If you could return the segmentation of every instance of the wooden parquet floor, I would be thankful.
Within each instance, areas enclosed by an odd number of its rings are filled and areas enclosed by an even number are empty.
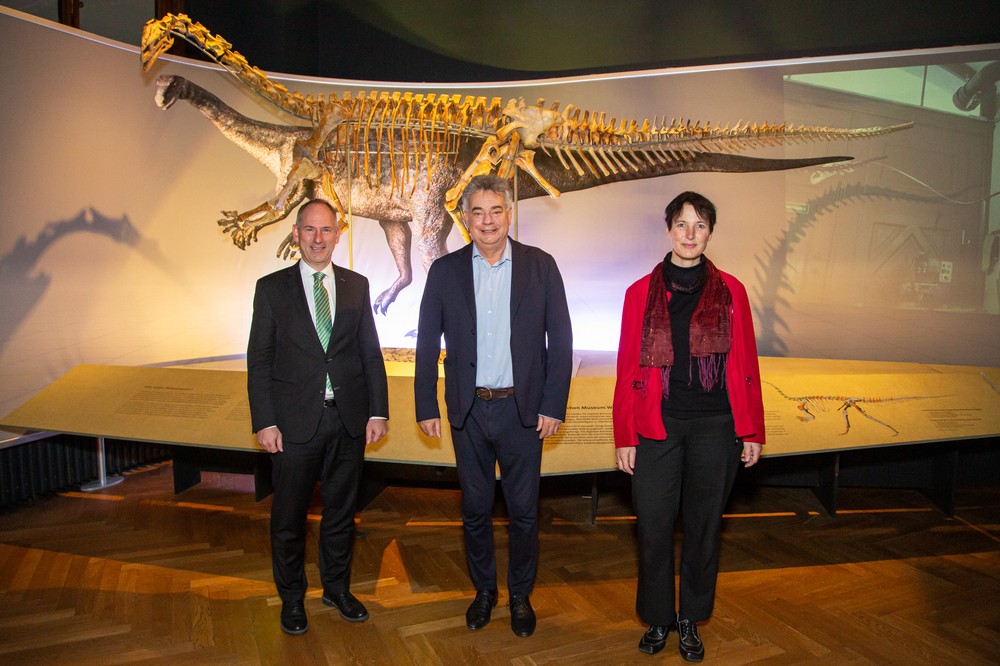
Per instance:
[[[36,664],[624,664],[681,663],[674,634],[663,653],[650,657],[635,650],[644,629],[634,611],[636,572],[634,521],[629,518],[627,485],[604,476],[597,526],[589,524],[589,480],[545,480],[541,505],[541,557],[533,601],[539,620],[535,635],[525,640],[510,633],[505,591],[490,625],[475,633],[464,628],[464,611],[473,594],[464,565],[458,491],[451,487],[390,486],[359,514],[352,591],[370,607],[370,621],[351,625],[321,604],[315,560],[315,519],[312,524],[307,574],[314,585],[306,602],[311,631],[300,637],[287,637],[278,628],[279,603],[271,578],[267,531],[270,500],[254,503],[250,477],[205,473],[201,485],[175,497],[169,464],[130,474],[125,483],[99,495],[67,493],[0,514],[0,664]],[[735,492],[724,526],[722,568],[714,617],[701,628],[709,664],[1000,664],[1000,489],[961,491],[954,519],[945,517],[914,491],[841,489],[839,517],[828,519],[807,490],[763,488]],[[502,573],[506,571],[506,537],[500,502],[496,531]]]

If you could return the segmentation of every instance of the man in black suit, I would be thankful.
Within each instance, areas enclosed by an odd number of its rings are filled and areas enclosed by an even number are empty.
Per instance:
[[[319,539],[319,564],[325,605],[336,606],[344,620],[359,622],[369,618],[364,605],[350,593],[350,570],[356,499],[366,444],[378,441],[387,432],[388,394],[385,369],[371,307],[368,283],[365,277],[330,262],[340,231],[335,210],[326,201],[314,200],[301,206],[291,232],[303,258],[296,264],[261,278],[257,284],[247,353],[249,398],[253,427],[262,448],[272,454],[274,494],[270,527],[274,578],[282,603],[280,626],[287,634],[300,635],[309,629],[303,601],[308,585],[304,571],[307,508],[319,479],[323,508]]]
[[[441,437],[441,423],[437,397],[438,360],[442,333],[445,340],[445,396],[462,494],[462,514],[468,565],[477,593],[465,616],[469,630],[486,626],[498,597],[492,518],[496,464],[500,467],[502,487],[509,516],[510,558],[507,578],[512,631],[519,636],[530,636],[536,627],[535,615],[529,600],[537,568],[538,533],[537,519],[542,440],[556,432],[565,415],[572,368],[572,332],[564,285],[551,255],[508,238],[513,199],[509,183],[493,174],[472,178],[462,197],[461,206],[473,243],[436,260],[429,270],[420,308],[415,371],[415,411],[419,426],[428,437]]]

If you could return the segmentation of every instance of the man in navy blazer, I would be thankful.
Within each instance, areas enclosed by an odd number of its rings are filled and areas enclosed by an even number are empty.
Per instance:
[[[262,448],[272,454],[274,494],[270,526],[274,580],[283,603],[279,625],[287,634],[300,635],[309,629],[303,601],[308,586],[304,568],[307,511],[318,479],[323,505],[319,539],[319,567],[322,580],[324,605],[336,606],[344,619],[357,622],[368,619],[368,611],[350,592],[350,569],[356,499],[366,444],[378,441],[387,432],[388,393],[385,369],[371,307],[368,282],[362,275],[332,264],[331,258],[340,234],[335,210],[325,201],[313,200],[300,207],[292,232],[303,259],[296,264],[263,277],[257,282],[247,354],[249,399],[253,429]]]
[[[461,206],[473,243],[436,260],[429,270],[420,308],[415,371],[415,407],[417,423],[428,437],[441,437],[441,423],[437,397],[438,360],[443,333],[445,345],[445,397],[462,494],[462,515],[469,572],[477,593],[465,616],[469,630],[485,627],[498,600],[492,517],[497,463],[509,518],[510,554],[507,580],[512,631],[519,636],[530,636],[536,627],[535,615],[529,600],[537,568],[538,533],[537,521],[542,439],[555,433],[565,416],[572,369],[572,329],[563,283],[554,259],[543,251],[508,238],[513,199],[508,181],[493,175],[473,177],[462,197]]]

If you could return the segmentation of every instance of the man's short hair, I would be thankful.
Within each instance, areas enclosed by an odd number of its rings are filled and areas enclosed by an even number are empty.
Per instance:
[[[509,181],[494,174],[484,174],[473,177],[463,192],[460,201],[460,208],[464,213],[469,210],[471,198],[474,194],[484,191],[488,191],[503,195],[507,209],[513,208],[513,192]]]
[[[716,207],[711,201],[699,193],[691,191],[686,191],[676,196],[667,206],[665,210],[665,219],[668,230],[672,229],[673,222],[681,212],[685,204],[690,204],[694,209],[700,218],[708,222],[710,234],[714,231],[714,227],[716,223]]]
[[[331,213],[335,222],[337,221],[337,211],[328,201],[321,199],[311,199],[299,207],[296,216],[296,226],[301,226],[301,220],[306,208],[312,205],[321,205],[327,208]]]

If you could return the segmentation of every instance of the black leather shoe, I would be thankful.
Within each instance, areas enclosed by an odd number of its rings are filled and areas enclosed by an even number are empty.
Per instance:
[[[693,662],[701,662],[704,657],[704,646],[698,632],[697,624],[688,620],[679,620],[677,624],[680,639],[679,644],[679,652],[683,659]]]
[[[527,596],[512,596],[508,604],[510,610],[511,628],[514,634],[521,637],[528,637],[534,633],[536,626],[536,617],[533,609]]]
[[[497,590],[478,590],[474,600],[467,609],[466,614],[467,627],[471,630],[477,630],[483,627],[490,622],[492,608],[497,605],[498,595]]]
[[[295,636],[305,634],[308,630],[308,623],[303,600],[283,602],[280,617],[280,628],[287,634]]]
[[[664,648],[670,632],[678,630],[676,621],[666,626],[651,625],[644,634],[638,646],[639,651],[648,654],[655,654],[659,652]]]
[[[324,593],[321,600],[324,605],[337,608],[341,617],[346,620],[352,622],[361,622],[369,619],[369,613],[363,604],[349,592],[345,592],[340,594]]]

